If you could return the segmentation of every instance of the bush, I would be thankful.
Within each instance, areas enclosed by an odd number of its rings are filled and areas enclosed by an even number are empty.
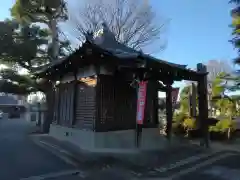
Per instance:
[[[181,123],[179,123],[173,122],[172,126],[173,132],[174,134],[178,135],[182,135],[186,132],[185,131]]]
[[[196,129],[196,119],[190,117],[186,117],[188,118],[185,118],[182,124],[185,130],[186,129],[191,130]]]
[[[209,129],[210,132],[217,132],[224,133],[228,131],[230,128],[233,131],[237,130],[236,129],[236,124],[230,119],[226,119],[222,120],[219,120],[216,124],[215,126],[210,126]]]
[[[188,114],[184,112],[177,112],[179,113],[174,113],[172,128],[173,128],[173,132],[176,134],[181,135],[185,133],[185,131],[182,125],[182,124],[184,120],[184,119],[188,117]]]
[[[230,139],[232,135],[236,130],[236,123],[229,118],[230,119],[226,119],[220,120],[216,123],[217,124],[209,127],[209,131],[212,135],[213,137],[222,136],[227,137],[227,139]]]
[[[181,113],[177,113],[174,115],[173,130],[175,134],[185,134],[185,136],[190,137],[192,138],[201,137],[201,131],[198,127],[197,123],[197,119],[191,117],[187,114],[183,112],[179,112]],[[230,118],[222,119],[224,120],[219,120],[215,118],[208,118],[208,122],[210,135],[211,139],[219,139],[217,140],[224,139],[230,139],[236,130],[236,122],[231,120]]]
[[[173,122],[176,123],[181,124],[184,120],[184,119],[188,117],[188,114],[184,112],[180,112],[178,113],[174,113]]]
[[[197,128],[196,121],[196,119],[194,118],[189,117],[185,118],[182,124],[182,125],[185,130],[187,138],[189,135],[189,131],[194,130]]]

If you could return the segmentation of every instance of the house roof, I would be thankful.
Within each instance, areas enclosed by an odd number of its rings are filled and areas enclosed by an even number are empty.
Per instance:
[[[86,54],[86,49],[89,48],[96,49],[105,55],[109,55],[118,59],[122,63],[136,63],[140,62],[141,66],[144,64],[149,68],[154,69],[159,69],[166,70],[166,68],[170,68],[172,72],[176,71],[187,73],[187,77],[188,76],[196,75],[200,73],[193,70],[187,69],[187,65],[182,65],[173,63],[158,59],[150,55],[144,53],[140,51],[135,50],[121,43],[116,40],[114,35],[108,28],[104,23],[103,26],[102,33],[100,33],[96,36],[92,33],[86,33],[86,42],[78,49],[69,56],[70,57],[63,58],[57,61],[53,62],[35,73],[39,75],[48,74],[48,72],[52,72],[59,69],[64,66],[67,67],[73,61],[73,57],[77,57],[77,65],[76,63],[71,67],[80,68],[82,63],[86,60],[80,58],[80,54],[85,52]],[[94,62],[100,62],[99,60],[91,60]],[[104,59],[101,62],[108,61]],[[92,62],[87,62],[90,63]]]

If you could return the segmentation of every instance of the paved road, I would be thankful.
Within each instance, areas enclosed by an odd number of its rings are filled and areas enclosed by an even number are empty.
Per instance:
[[[62,172],[70,172],[76,169],[55,156],[46,150],[38,146],[32,142],[28,135],[30,129],[32,125],[27,122],[23,120],[0,120],[0,180],[18,180],[24,178],[28,178],[34,176],[57,173]]]
[[[206,161],[202,161],[195,164],[195,167],[190,168],[183,170],[182,171],[182,176],[180,172],[181,177],[175,178],[177,180],[192,180],[192,179],[196,180],[200,180],[204,179],[209,180],[239,180],[240,178],[240,155],[239,153],[227,152],[222,153],[222,154],[212,158],[207,159]]]
[[[54,155],[48,150],[37,145],[31,139],[28,134],[33,125],[23,120],[0,120],[0,180],[31,180],[35,177],[45,177],[38,180],[62,180],[66,179],[71,180],[78,180],[83,179],[87,180],[112,179],[126,180],[135,179],[152,179],[183,180],[191,179],[200,180],[204,179],[209,180],[240,180],[240,153],[227,150],[227,151],[207,153],[194,149],[178,149],[178,151],[169,152],[171,155],[163,154],[158,152],[149,154],[143,154],[144,158],[124,157],[122,161],[110,159],[100,159],[94,163],[86,162],[82,164],[86,164],[91,165],[91,167],[85,168],[80,168],[83,172],[87,172],[87,176],[81,178],[81,173],[73,166],[66,163],[60,158]],[[110,164],[109,168],[94,168],[94,164],[99,164],[95,166],[104,167],[100,164]]]

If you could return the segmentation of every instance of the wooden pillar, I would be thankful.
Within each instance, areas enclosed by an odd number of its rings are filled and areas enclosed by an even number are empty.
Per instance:
[[[78,94],[78,79],[77,75],[78,71],[76,70],[74,70],[73,73],[74,78],[73,93],[73,99],[72,103],[73,103],[72,107],[72,111],[73,115],[72,116],[72,120],[71,125],[74,126],[76,121],[76,114],[77,104],[78,96],[77,98]]]
[[[157,128],[159,123],[158,116],[158,94],[157,83],[159,82],[155,82],[155,86],[156,86],[154,89],[153,105],[153,111],[154,123],[156,126]]]
[[[39,101],[37,104],[37,126],[41,126],[41,117],[40,119],[41,113],[40,114],[41,111],[41,104]]]
[[[196,117],[197,116],[196,109],[196,90],[197,92],[195,84],[193,82],[191,88],[191,92],[190,103],[191,101],[190,106],[191,104],[190,113],[191,117]]]
[[[172,97],[172,88],[171,83],[166,83],[166,116],[167,116],[166,118],[167,122],[166,131],[168,140],[171,140],[172,134],[172,126],[173,112]]]
[[[198,96],[199,114],[198,119],[203,140],[201,143],[201,145],[206,145],[204,146],[209,147],[209,141],[208,122],[208,102],[207,83],[207,71],[206,66],[200,63],[197,66],[197,71],[203,73],[203,75],[201,76],[199,76],[198,83]]]
[[[78,92],[78,82],[76,78],[75,77],[73,88],[74,88],[73,91],[73,103],[72,101],[73,105],[72,107],[73,107],[72,111],[73,115],[72,118],[72,123],[71,124],[73,127],[76,121],[76,112],[77,104],[78,96],[77,98]]]
[[[57,124],[60,124],[60,120],[61,116],[60,114],[61,108],[60,110],[61,106],[61,94],[62,90],[61,92],[61,86],[59,86],[61,85],[57,86],[58,91],[58,95],[57,108],[57,113],[56,111],[57,115]]]
[[[52,101],[53,93],[52,86],[51,88],[46,94],[47,109],[47,113],[42,125],[42,132],[45,133],[49,133],[50,127],[50,125],[52,122],[53,115],[52,117],[53,108],[52,108],[53,106]]]

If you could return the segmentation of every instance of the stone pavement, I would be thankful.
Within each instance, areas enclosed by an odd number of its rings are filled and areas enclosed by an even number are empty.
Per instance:
[[[37,136],[35,135],[31,137],[35,142],[45,148],[50,149],[53,153],[74,166],[80,171],[77,175],[71,177],[71,175],[66,179],[75,178],[94,180],[97,179],[127,179],[125,180],[134,179],[163,179],[178,179],[187,175],[191,174],[191,172],[197,171],[202,168],[209,166],[218,161],[236,154],[237,153],[229,150],[231,149],[217,150],[207,150],[195,145],[184,145],[181,147],[167,149],[169,150],[139,152],[134,154],[117,154],[91,153],[82,151],[75,146],[69,143],[58,141],[57,140],[45,135]]]

